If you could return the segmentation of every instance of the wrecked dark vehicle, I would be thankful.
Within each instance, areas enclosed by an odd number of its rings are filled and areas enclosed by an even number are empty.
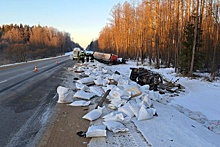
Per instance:
[[[159,85],[163,83],[163,79],[160,74],[153,72],[147,69],[141,68],[129,68],[132,70],[130,75],[130,79],[133,81],[137,82],[138,84],[142,86],[144,85],[148,85],[150,86],[150,90],[154,90],[156,91]]]
[[[130,79],[135,82],[142,86],[145,85],[149,85],[149,90],[159,91],[161,93],[159,94],[164,94],[168,92],[169,93],[175,93],[184,92],[185,87],[177,83],[179,79],[178,79],[174,81],[173,82],[163,78],[160,74],[144,68],[129,68],[132,70],[130,75]]]

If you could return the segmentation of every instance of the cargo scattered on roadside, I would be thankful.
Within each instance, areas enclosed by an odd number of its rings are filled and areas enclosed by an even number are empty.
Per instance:
[[[164,144],[163,139],[168,140],[173,137],[175,141],[169,142],[170,144],[176,145],[180,143],[183,143],[181,139],[169,135],[169,130],[163,130],[163,137],[160,136],[157,140],[151,138],[152,135],[157,138],[158,134],[157,128],[152,128],[156,131],[152,134],[151,133],[152,129],[143,126],[152,126],[156,127],[162,123],[166,123],[166,127],[174,131],[177,136],[183,134],[175,131],[175,124],[179,124],[188,127],[178,119],[180,118],[176,116],[177,112],[167,104],[172,100],[174,96],[185,90],[178,83],[178,78],[173,82],[172,80],[168,81],[163,76],[146,69],[141,73],[137,73],[136,78],[131,79],[131,72],[129,69],[133,64],[123,66],[119,65],[109,66],[95,61],[94,63],[90,62],[82,64],[77,63],[74,67],[68,68],[68,88],[58,88],[66,91],[62,94],[67,96],[67,100],[59,100],[63,98],[59,93],[59,98],[58,102],[62,102],[66,103],[68,100],[68,106],[74,106],[87,107],[83,109],[90,111],[81,117],[81,119],[90,122],[90,126],[82,130],[76,132],[77,136],[83,137],[92,138],[87,146],[98,146],[103,144],[113,146],[121,145],[124,146],[148,146]],[[156,90],[151,88],[151,85],[147,83],[139,83],[137,80],[150,79],[155,77],[159,77],[159,83]],[[197,119],[201,117],[190,111],[189,115],[198,121],[204,120],[203,118]],[[216,130],[217,127],[207,127],[211,130]],[[174,122],[170,123],[170,119],[167,118],[172,118]],[[193,123],[193,127],[200,127]],[[139,75],[147,77],[138,78]],[[161,85],[168,86],[163,89]],[[190,131],[185,133],[190,135]],[[184,141],[185,145],[189,143]],[[148,77],[149,73],[153,74]],[[72,97],[69,99],[69,94]],[[185,140],[190,139],[186,137]],[[173,90],[169,90],[170,87]]]
[[[144,85],[142,86],[122,75],[119,72],[110,70],[108,67],[103,64],[97,62],[95,63],[81,64],[77,64],[72,68],[67,69],[74,72],[76,76],[73,82],[74,86],[69,88],[71,90],[68,90],[65,88],[58,87],[59,100],[57,101],[60,103],[68,103],[72,106],[86,106],[90,105],[90,112],[81,118],[91,121],[93,125],[90,126],[85,134],[86,137],[97,137],[106,136],[106,131],[108,130],[114,133],[122,132],[126,132],[129,130],[125,125],[130,122],[131,118],[135,117],[139,121],[152,119],[155,116],[157,116],[156,110],[157,109],[153,108],[152,100],[160,100],[160,95],[158,92],[150,91],[148,85]],[[101,121],[102,123],[98,125],[95,124],[96,121]],[[70,94],[72,94],[72,99],[68,99]],[[63,98],[66,96],[66,99]]]

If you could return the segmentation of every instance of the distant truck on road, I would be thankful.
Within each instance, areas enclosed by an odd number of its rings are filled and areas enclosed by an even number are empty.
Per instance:
[[[73,55],[72,56],[73,60],[78,60],[80,52],[81,52],[81,49],[77,47],[73,49]]]

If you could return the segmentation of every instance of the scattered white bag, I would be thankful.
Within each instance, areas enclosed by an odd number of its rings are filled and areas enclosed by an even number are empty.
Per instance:
[[[120,98],[128,100],[131,96],[131,92],[127,91],[125,91],[124,92],[123,87],[119,87],[121,86],[118,87],[113,89],[109,95],[113,98]]]
[[[106,92],[101,88],[103,87],[95,86],[90,86],[89,88],[91,92],[95,94],[100,97]]]
[[[156,109],[152,108],[146,109],[144,105],[142,105],[139,111],[139,115],[138,118],[139,121],[144,120],[150,119],[154,117],[152,116],[156,113]]]
[[[86,137],[105,137],[106,135],[106,126],[104,125],[93,126],[95,125],[89,127],[87,132],[86,133]]]
[[[120,99],[121,97],[120,98],[121,93],[120,95],[120,89],[117,90],[115,87],[114,90],[113,88],[109,94],[110,97],[114,99],[115,98]]]
[[[136,97],[135,100],[136,104],[139,104],[137,105],[142,106],[142,101],[140,97]]]
[[[114,85],[107,85],[107,89],[111,89],[111,91],[118,90],[120,89],[116,86]],[[111,92],[110,91],[110,93],[111,93]]]
[[[76,88],[84,91],[88,90],[90,88],[88,86],[84,84],[76,83]]]
[[[116,114],[120,113],[124,114],[122,112],[113,111],[113,112],[107,114],[102,117],[103,119],[109,117],[115,116]],[[125,116],[126,115],[124,115],[124,116]]]
[[[147,107],[151,107],[153,104],[151,100],[148,95],[149,94],[146,94],[142,96],[142,101],[144,105],[145,103]]]
[[[99,78],[95,80],[94,81],[95,85],[100,86],[104,85],[103,84],[103,79]]]
[[[85,115],[84,114],[83,118],[91,121],[98,119],[102,114],[102,110],[105,108],[103,107],[98,107],[98,108],[93,110],[89,112]]]
[[[82,90],[80,90],[76,92],[73,97],[76,98],[87,100],[89,100],[95,96],[95,94],[94,93],[86,92]]]
[[[130,86],[124,87],[125,92],[126,91],[131,92],[131,97],[133,97],[140,96],[142,93],[139,88],[138,86],[132,86],[128,85]]]
[[[103,84],[101,85],[106,86],[109,84],[109,80],[105,79],[103,79]]]
[[[130,122],[131,118],[131,117],[126,116],[121,112],[117,112],[119,113],[115,113],[111,114],[110,112],[110,114],[103,117],[105,119],[103,120],[107,122],[108,121],[115,121],[123,123],[127,123]]]
[[[129,103],[129,107],[134,114],[136,118],[137,117],[138,119],[139,113],[140,108],[137,103]]]
[[[125,104],[126,102],[127,101],[120,99],[122,98],[113,98],[115,99],[110,99],[111,103],[111,105],[112,105],[118,108]]]
[[[128,103],[125,104],[125,105],[119,108],[118,107],[118,112],[122,112],[128,116],[131,117],[135,116],[134,115],[134,114],[130,108]]]
[[[124,78],[120,79],[119,78],[118,85],[116,86],[124,85],[128,85],[129,84],[129,80]]]
[[[86,70],[84,73],[89,76],[90,74],[91,76],[91,71],[90,70]]]
[[[108,73],[108,69],[102,69],[102,71],[105,75],[106,74]]]
[[[114,121],[106,121],[108,122],[103,122],[103,123],[107,128],[109,130],[113,132],[113,133],[124,132],[129,131],[129,129],[125,127],[122,123]]]
[[[149,94],[148,97],[153,100],[156,101],[160,101],[162,99],[160,94],[158,93],[160,92],[156,92],[152,90],[150,92],[149,90]]]
[[[111,116],[106,117],[108,116],[106,116],[104,117],[104,121],[116,121],[120,122],[124,120],[124,118],[123,113],[118,113]]]
[[[119,81],[119,78],[120,80],[122,76],[117,74],[113,74],[111,78],[112,79],[116,80],[114,81]]]
[[[130,97],[131,99],[132,93],[129,91],[123,91],[122,95],[121,96],[122,99],[128,100]]]
[[[90,101],[78,100],[80,101],[75,101],[68,105],[73,106],[86,106],[90,105],[91,101]]]
[[[85,77],[87,78],[82,78],[82,79],[75,81],[81,84],[84,84],[93,82],[95,79],[92,77]]]
[[[119,107],[114,106],[116,105],[110,104],[109,103],[108,108],[109,108],[113,110],[115,110]]]
[[[64,87],[60,86],[57,88],[58,98],[58,103],[70,103],[74,100],[72,99],[73,91],[71,89]]]

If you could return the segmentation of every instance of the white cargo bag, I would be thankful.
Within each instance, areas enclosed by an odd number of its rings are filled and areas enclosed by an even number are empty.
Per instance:
[[[119,108],[118,107],[118,112],[122,112],[128,116],[129,117],[133,117],[134,115],[133,111],[131,110],[128,103],[125,104],[125,105]]]
[[[101,88],[103,87],[96,86],[92,86],[90,87],[89,87],[91,92],[95,94],[100,97],[106,92]]]
[[[152,100],[156,101],[160,101],[162,99],[160,94],[158,93],[160,92],[156,92],[151,90],[150,92],[149,90],[149,94],[148,97]]]
[[[92,77],[85,77],[87,78],[82,78],[82,79],[75,81],[81,84],[84,84],[93,82],[95,79]]]
[[[122,123],[114,121],[106,121],[108,122],[103,122],[103,123],[107,128],[109,130],[113,132],[113,133],[124,132],[129,131],[129,129],[125,127]]]
[[[89,89],[89,87],[88,86],[84,84],[76,83],[76,88],[80,90],[84,90],[85,91]]]
[[[139,120],[140,121],[141,120],[145,120],[153,118],[153,116],[156,112],[156,109],[152,108],[146,109],[144,105],[142,105],[139,111],[138,121]]]
[[[86,133],[86,137],[105,137],[106,135],[106,126],[102,125],[98,125],[100,126],[91,126],[89,127],[87,132]]]
[[[80,90],[76,92],[73,97],[76,98],[87,100],[89,100],[95,96],[95,94],[94,93],[86,92],[82,90]]]
[[[74,100],[72,99],[73,91],[71,89],[64,87],[60,86],[57,88],[58,98],[58,103],[70,103]]]
[[[129,103],[129,107],[134,114],[136,118],[137,117],[138,119],[139,113],[140,108],[137,103]]]
[[[98,108],[93,110],[89,112],[85,115],[81,118],[83,118],[91,121],[98,119],[102,114],[102,110],[105,108],[103,107],[98,107]]]
[[[75,101],[68,105],[73,106],[87,106],[92,102],[90,101],[78,100],[80,101]]]

